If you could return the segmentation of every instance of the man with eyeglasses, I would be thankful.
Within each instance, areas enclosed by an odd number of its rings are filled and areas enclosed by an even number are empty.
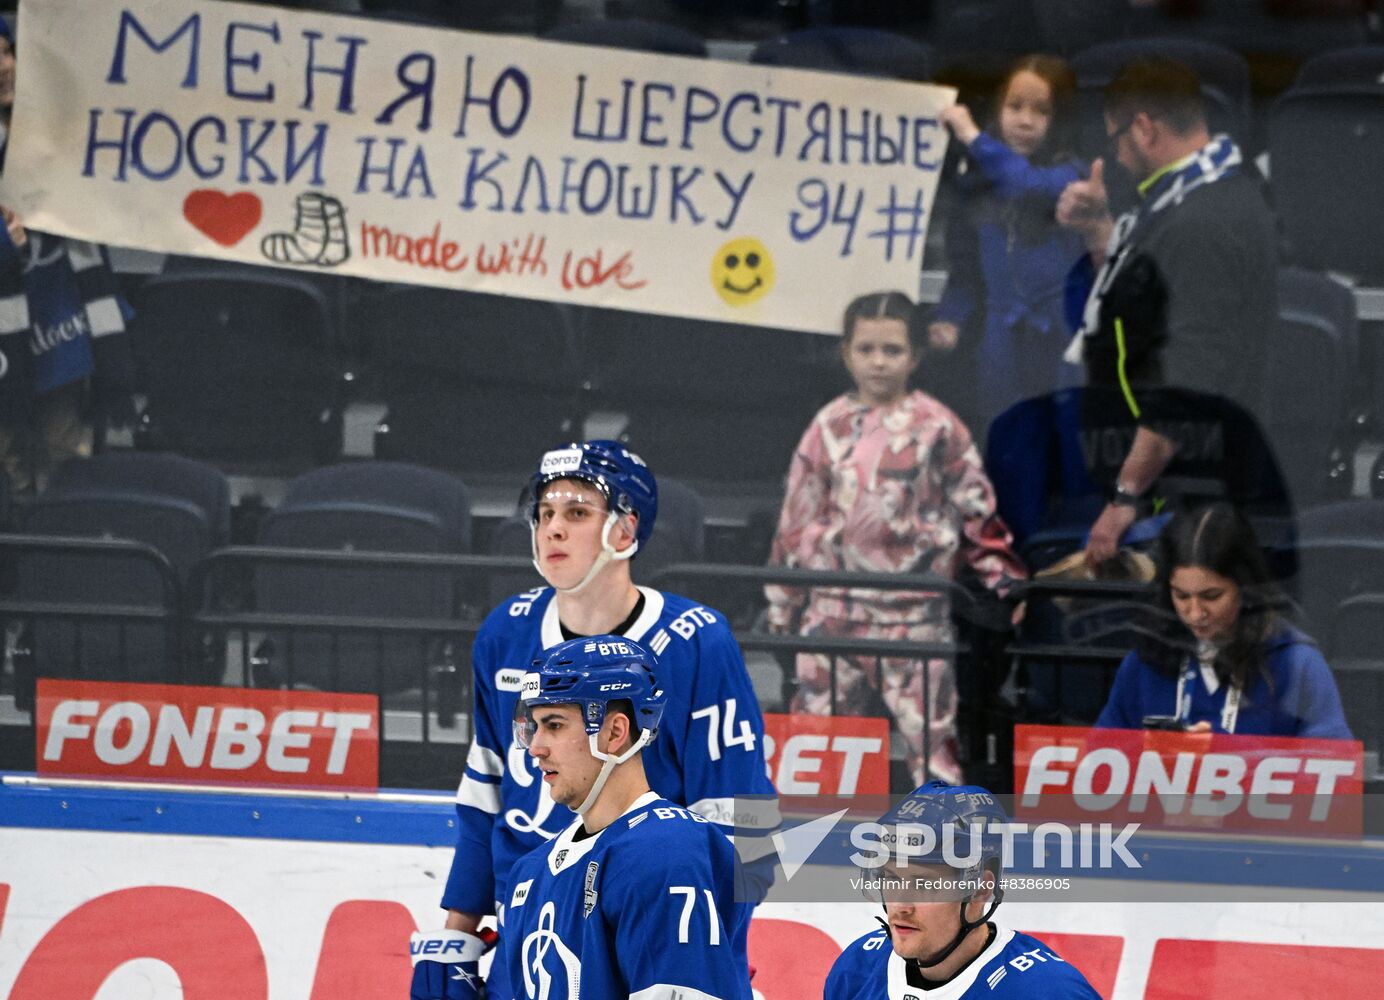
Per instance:
[[[1126,423],[1133,422],[1132,442],[1114,474],[1110,500],[1093,525],[1085,555],[1092,566],[1110,558],[1139,514],[1146,495],[1179,455],[1185,460],[1200,450],[1223,479],[1247,461],[1223,439],[1223,428],[1259,408],[1267,341],[1276,317],[1276,226],[1261,189],[1261,179],[1230,136],[1210,133],[1197,74],[1178,62],[1143,58],[1127,65],[1105,91],[1105,117],[1109,154],[1094,162],[1090,178],[1068,185],[1057,205],[1057,220],[1083,235],[1094,276],[1068,359],[1086,365],[1088,386],[1112,400]],[[1135,206],[1115,219],[1111,213],[1111,193],[1123,178],[1138,190]],[[1208,454],[1219,438],[1220,452]]]

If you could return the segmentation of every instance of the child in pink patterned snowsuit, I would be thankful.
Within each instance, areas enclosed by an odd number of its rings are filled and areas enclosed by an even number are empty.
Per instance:
[[[810,423],[793,457],[770,563],[787,567],[866,572],[931,573],[952,580],[965,562],[984,585],[1002,596],[1027,573],[1011,547],[1010,533],[996,512],[994,494],[968,430],[946,406],[906,384],[922,357],[909,298],[891,291],[859,297],[846,309],[842,354],[857,389],[828,403]],[[957,690],[951,661],[836,656],[835,714],[875,715],[882,700],[908,745],[913,782],[921,784],[928,773],[953,783],[960,782],[955,731]],[[870,639],[949,642],[953,635],[948,598],[939,593],[769,586],[769,626],[774,632]],[[833,714],[830,655],[798,654],[794,711],[823,715]],[[931,717],[924,720],[924,674]],[[924,729],[928,736],[929,759],[924,763]]]

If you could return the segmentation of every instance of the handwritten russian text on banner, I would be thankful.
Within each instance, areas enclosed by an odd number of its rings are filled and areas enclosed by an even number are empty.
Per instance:
[[[493,36],[241,4],[162,0],[93,4],[85,0],[45,0],[22,7],[23,46],[4,194],[32,227],[114,245],[790,329],[833,331],[848,300],[866,290],[915,287],[946,140],[936,114],[955,98],[948,88]]]

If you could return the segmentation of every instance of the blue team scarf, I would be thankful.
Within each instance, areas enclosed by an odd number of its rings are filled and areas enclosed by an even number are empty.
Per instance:
[[[87,377],[95,370],[90,321],[67,251],[66,240],[29,230],[27,244],[18,251],[26,257],[22,279],[28,303],[30,326],[30,346],[33,356],[33,394],[41,394]]]
[[[1063,358],[1074,364],[1080,364],[1084,351],[1084,338],[1098,335],[1103,297],[1131,256],[1131,251],[1144,231],[1164,210],[1181,204],[1192,191],[1236,175],[1243,164],[1242,152],[1228,135],[1221,134],[1216,136],[1181,167],[1163,174],[1145,193],[1139,204],[1116,220],[1107,259],[1098,273],[1085,304],[1082,325]]]

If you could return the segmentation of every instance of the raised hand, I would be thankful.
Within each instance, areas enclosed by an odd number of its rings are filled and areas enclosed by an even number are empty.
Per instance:
[[[968,145],[978,136],[980,131],[968,107],[962,104],[957,104],[942,110],[939,115],[940,121],[949,128],[959,141]]]

